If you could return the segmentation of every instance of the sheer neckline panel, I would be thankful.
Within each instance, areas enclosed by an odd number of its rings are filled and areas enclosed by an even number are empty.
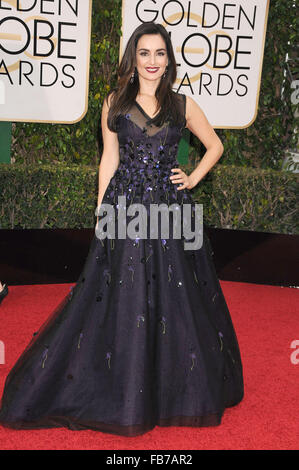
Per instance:
[[[151,118],[147,112],[146,114],[146,112],[142,106],[138,103],[136,99],[134,101],[135,104],[146,118],[148,118],[149,121],[153,121],[156,117],[160,115],[161,111],[161,109],[160,108],[159,112],[152,117]]]

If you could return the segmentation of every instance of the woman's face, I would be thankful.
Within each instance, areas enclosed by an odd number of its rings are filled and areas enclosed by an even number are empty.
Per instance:
[[[136,53],[136,66],[139,76],[146,80],[159,81],[164,73],[168,64],[168,59],[166,45],[161,35],[159,34],[146,34],[141,36],[137,44]]]

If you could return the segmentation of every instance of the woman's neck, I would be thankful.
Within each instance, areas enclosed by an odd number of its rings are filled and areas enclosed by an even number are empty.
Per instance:
[[[142,79],[140,76],[138,96],[142,96],[155,97],[155,94],[159,84],[159,80],[157,83],[155,80],[155,82]]]

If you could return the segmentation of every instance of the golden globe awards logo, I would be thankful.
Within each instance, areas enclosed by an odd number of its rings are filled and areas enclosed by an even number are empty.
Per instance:
[[[245,128],[253,123],[257,114],[265,38],[269,4],[269,0],[240,0],[230,3],[223,0],[206,1],[190,0],[123,0],[123,38],[121,48],[121,53],[134,29],[141,23],[151,21],[162,24],[171,36],[178,67],[178,78],[175,85],[177,91],[193,97],[203,109],[214,128]]]
[[[92,0],[0,0],[0,120],[42,122],[59,122],[70,123],[79,121],[86,114],[88,103],[89,59],[90,49],[90,25]]]

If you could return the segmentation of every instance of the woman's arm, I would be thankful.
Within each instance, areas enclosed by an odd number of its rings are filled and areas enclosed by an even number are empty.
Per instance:
[[[220,158],[223,153],[224,148],[222,143],[213,128],[208,121],[204,113],[191,97],[187,97],[186,110],[186,120],[187,122],[186,127],[202,142],[206,149],[206,151],[200,162],[189,176],[192,187],[196,186],[199,182],[210,170]]]
[[[106,98],[103,105],[101,121],[102,126],[103,146],[103,151],[99,167],[98,190],[98,194],[97,207],[99,208],[102,202],[103,197],[111,179],[117,169],[119,165],[119,144],[118,140],[117,133],[110,131],[107,124],[107,120],[109,109],[110,99],[107,103],[107,99]]]
[[[191,189],[196,186],[199,182],[209,171],[216,163],[220,158],[224,150],[223,145],[213,128],[208,121],[204,113],[191,97],[186,96],[186,127],[195,135],[196,135],[206,148],[206,151],[200,162],[188,177],[181,169],[173,169],[172,171],[176,172],[175,176],[170,177],[173,183],[181,183],[181,186],[177,187],[178,190],[186,189]]]

